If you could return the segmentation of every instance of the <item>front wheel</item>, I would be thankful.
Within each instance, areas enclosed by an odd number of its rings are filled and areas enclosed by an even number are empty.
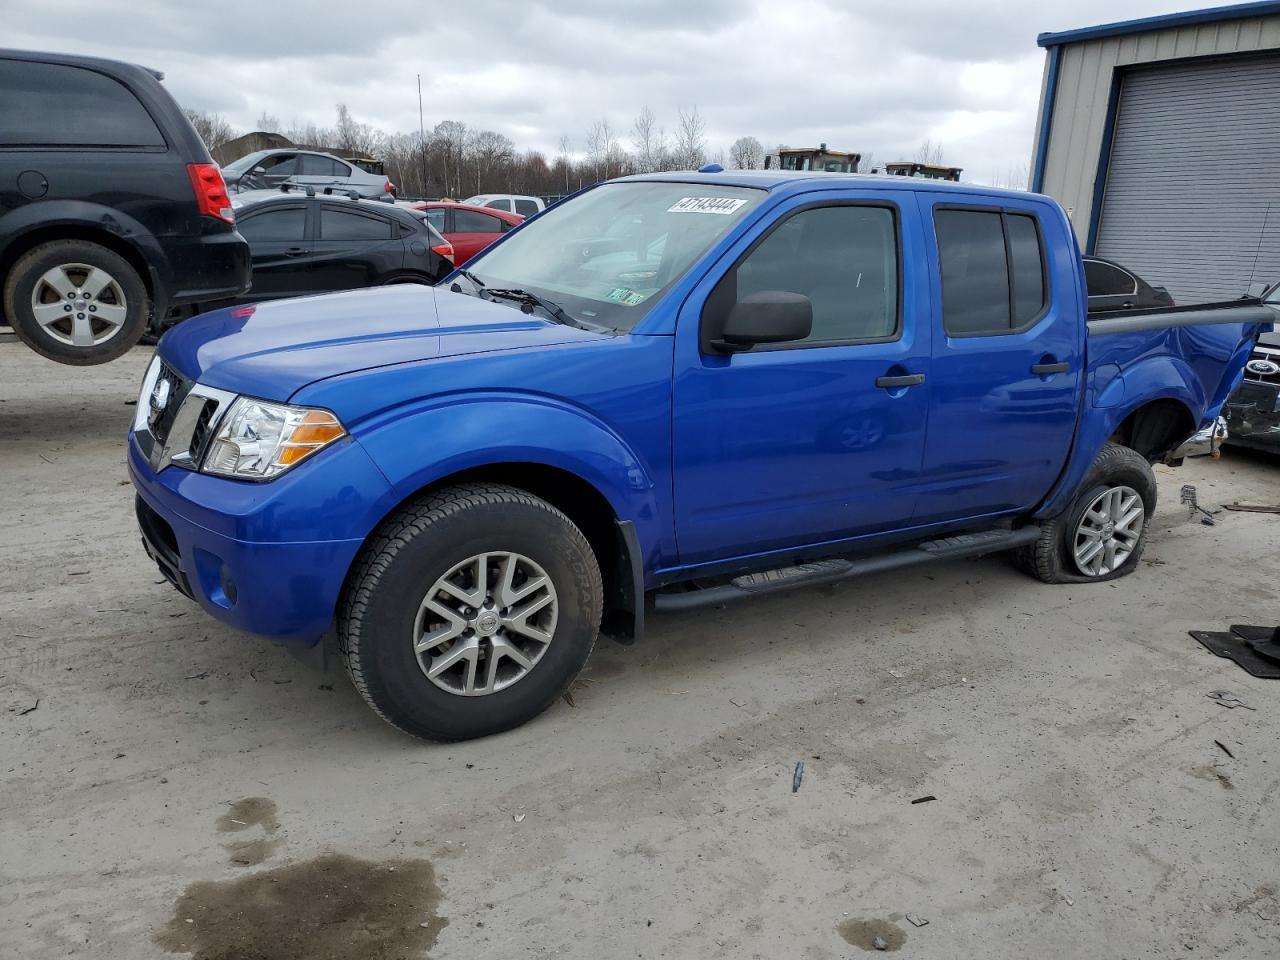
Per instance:
[[[1135,569],[1144,550],[1149,520],[1155,509],[1157,492],[1156,478],[1148,462],[1133,449],[1108,443],[1096,458],[1069,509],[1059,517],[1043,523],[1040,540],[1015,552],[1015,562],[1026,572],[1047,583],[1108,581],[1127,575]]]
[[[462,740],[500,732],[531,720],[559,698],[585,664],[595,642],[601,615],[603,591],[597,560],[581,531],[559,509],[517,488],[494,484],[468,484],[435,492],[404,508],[370,541],[358,563],[345,594],[339,619],[339,638],[355,688],[382,718],[411,735],[438,741]]]

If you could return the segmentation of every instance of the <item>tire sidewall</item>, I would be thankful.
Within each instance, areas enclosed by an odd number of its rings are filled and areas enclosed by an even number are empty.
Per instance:
[[[599,575],[590,569],[596,562],[584,538],[558,515],[532,504],[506,502],[472,505],[417,530],[400,548],[371,591],[361,623],[357,654],[372,701],[396,726],[433,739],[463,739],[495,733],[519,725],[546,709],[563,691],[586,663],[598,630],[600,599],[598,592]],[[502,691],[479,696],[462,696],[442,690],[426,677],[412,648],[415,619],[428,589],[454,566],[471,557],[491,550],[522,554],[541,566],[550,578],[558,598],[557,624],[552,642],[528,674]]]
[[[1147,473],[1128,463],[1117,462],[1101,464],[1089,474],[1070,510],[1064,519],[1059,547],[1061,569],[1080,582],[1103,582],[1124,576],[1136,569],[1145,548],[1150,520],[1155,508],[1156,494],[1154,482]],[[1125,562],[1111,572],[1097,576],[1084,575],[1076,565],[1074,554],[1075,533],[1087,509],[1100,494],[1116,486],[1129,486],[1138,493],[1144,506],[1140,535],[1136,546]]]
[[[56,362],[74,365],[90,365],[108,362],[121,356],[136,344],[146,329],[150,311],[150,300],[145,286],[135,269],[118,254],[98,244],[87,241],[54,241],[35,248],[17,261],[6,286],[4,299],[9,321],[15,334],[34,351]],[[88,347],[76,347],[54,340],[36,321],[30,310],[31,296],[37,282],[46,271],[66,263],[85,263],[105,270],[120,284],[127,301],[126,320],[117,333],[104,343]]]

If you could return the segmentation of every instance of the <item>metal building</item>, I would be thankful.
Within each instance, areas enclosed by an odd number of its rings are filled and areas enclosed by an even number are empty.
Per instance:
[[[1152,284],[1165,286],[1180,304],[1236,298],[1246,292],[1251,282],[1280,280],[1280,2],[1255,2],[1039,35],[1038,42],[1047,52],[1030,188],[1053,196],[1067,208],[1084,251],[1121,262]]]

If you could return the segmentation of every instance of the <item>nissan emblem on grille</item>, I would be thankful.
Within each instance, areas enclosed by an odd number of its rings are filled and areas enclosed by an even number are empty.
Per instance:
[[[161,377],[156,383],[149,399],[148,426],[153,428],[167,406],[170,398],[171,384],[168,379]]]
[[[1264,359],[1251,359],[1247,364],[1247,370],[1252,373],[1262,376],[1270,376],[1280,373],[1280,365],[1270,360]]]

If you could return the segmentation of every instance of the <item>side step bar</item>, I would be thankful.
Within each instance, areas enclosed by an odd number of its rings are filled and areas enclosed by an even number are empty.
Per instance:
[[[707,605],[719,604],[799,587],[823,584],[866,574],[877,573],[928,562],[979,556],[1030,544],[1039,539],[1042,530],[1035,524],[1014,530],[999,529],[959,535],[926,542],[892,552],[851,559],[836,558],[740,576],[726,584],[680,592],[660,592],[654,595],[654,610],[659,611],[679,611]]]

